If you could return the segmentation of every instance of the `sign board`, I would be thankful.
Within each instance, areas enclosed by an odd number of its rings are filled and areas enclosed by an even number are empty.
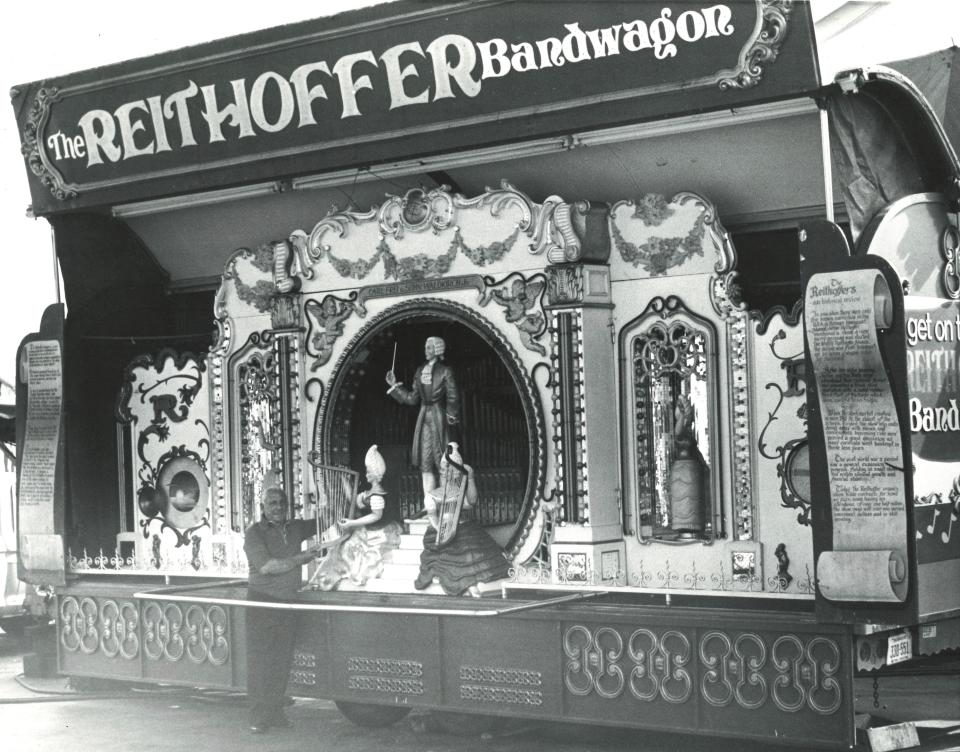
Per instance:
[[[14,98],[37,214],[76,207],[106,200],[129,201],[171,187],[180,192],[196,182],[183,177],[205,174],[204,187],[278,175],[408,157],[417,152],[435,152],[724,107],[812,92],[819,86],[809,7],[784,0],[564,3],[486,1],[436,4],[398,3],[239,37],[15,89]],[[136,192],[117,190],[134,183],[142,185]]]
[[[49,306],[43,316],[39,334],[29,335],[19,347],[17,359],[18,531],[18,578],[34,584],[64,585],[63,505],[65,456],[63,366],[63,305]]]
[[[806,285],[804,308],[809,355],[817,381],[817,396],[827,460],[833,534],[832,550],[820,552],[817,563],[818,588],[826,598],[837,601],[903,602],[908,591],[906,491],[904,476],[904,455],[894,394],[881,353],[878,330],[889,330],[893,322],[893,297],[882,272],[870,268],[813,274]]]

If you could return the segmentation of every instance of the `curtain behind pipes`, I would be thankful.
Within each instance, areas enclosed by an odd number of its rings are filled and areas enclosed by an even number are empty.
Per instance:
[[[831,154],[836,176],[849,218],[854,243],[877,212],[892,201],[925,190],[924,182],[908,144],[894,119],[878,102],[869,96],[836,94],[827,98],[830,125]]]
[[[960,147],[960,47],[955,46],[950,48],[918,57],[890,63],[887,65],[906,76],[921,90],[940,120],[948,137],[956,150]]]

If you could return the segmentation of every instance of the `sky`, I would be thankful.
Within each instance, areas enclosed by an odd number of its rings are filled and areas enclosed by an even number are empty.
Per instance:
[[[272,0],[268,3],[240,3],[229,6],[229,12],[217,11],[223,4],[193,0],[167,0],[160,4],[140,5],[134,14],[129,0],[98,0],[95,4],[61,0],[48,0],[40,11],[30,3],[5,3],[0,12],[0,26],[8,31],[0,52],[0,82],[8,91],[12,86],[259,29],[378,3],[371,0]],[[0,248],[0,378],[12,383],[15,372],[15,354],[21,338],[38,328],[43,309],[57,298],[49,226],[45,220],[26,217],[30,196],[12,107],[0,113],[0,222],[4,241]],[[960,3],[955,0],[894,0],[888,3],[847,4],[847,11],[829,16],[845,0],[815,0],[814,18],[825,17],[826,38],[818,40],[826,73],[855,65],[905,58],[960,42]],[[855,30],[845,26],[850,20],[857,21]],[[666,6],[670,0],[657,0]]]

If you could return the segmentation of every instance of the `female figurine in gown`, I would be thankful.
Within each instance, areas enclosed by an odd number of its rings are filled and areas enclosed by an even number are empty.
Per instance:
[[[457,441],[460,424],[460,397],[453,371],[443,360],[445,352],[445,341],[439,337],[428,337],[425,343],[425,363],[418,367],[415,373],[412,387],[408,389],[398,382],[392,369],[386,373],[386,381],[389,386],[388,394],[399,403],[420,407],[411,448],[411,464],[421,470],[424,494],[428,494],[436,485],[435,473],[439,473],[441,459],[448,441]]]
[[[509,563],[499,545],[472,518],[472,509],[478,497],[473,468],[463,463],[456,443],[450,443],[440,462],[439,484],[425,495],[424,503],[431,526],[424,535],[419,576],[415,582],[416,589],[424,589],[436,580],[448,595],[460,595],[467,592],[474,596],[479,596],[478,583],[488,582],[506,577],[509,570]],[[437,530],[441,525],[441,517],[448,517],[459,499],[462,484],[458,481],[462,474],[466,474],[466,488],[459,520],[454,536],[446,543],[437,544]]]
[[[399,523],[393,521],[382,523],[386,492],[381,484],[385,473],[385,462],[376,445],[371,445],[365,457],[366,479],[370,485],[369,489],[357,495],[357,508],[359,512],[367,511],[360,516],[352,519],[343,518],[339,522],[341,530],[346,536],[322,562],[318,583],[322,590],[333,590],[344,580],[361,587],[369,580],[380,576],[383,571],[383,556],[386,549],[399,547],[401,530]]]

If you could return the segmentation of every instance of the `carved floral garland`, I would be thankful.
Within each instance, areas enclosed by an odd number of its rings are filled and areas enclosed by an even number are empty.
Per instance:
[[[391,250],[385,238],[381,239],[374,254],[370,258],[351,261],[339,258],[329,251],[326,255],[334,269],[341,277],[362,280],[382,261],[385,278],[400,281],[442,276],[448,272],[458,253],[462,253],[476,265],[481,267],[499,261],[513,248],[521,230],[517,227],[505,240],[492,242],[488,245],[472,248],[465,243],[459,229],[455,230],[454,236],[446,252],[434,259],[422,254],[398,259]]]
[[[702,214],[696,220],[689,233],[684,237],[674,237],[662,238],[654,236],[644,243],[639,245],[626,241],[615,222],[610,223],[614,243],[624,261],[635,267],[641,266],[653,276],[665,275],[669,269],[680,266],[694,255],[703,256],[702,242],[705,229],[705,218]],[[638,205],[635,215],[641,217],[645,223],[656,226],[667,218],[661,213],[639,214],[642,206]],[[646,216],[655,221],[647,222]],[[652,211],[656,207],[644,207]]]

